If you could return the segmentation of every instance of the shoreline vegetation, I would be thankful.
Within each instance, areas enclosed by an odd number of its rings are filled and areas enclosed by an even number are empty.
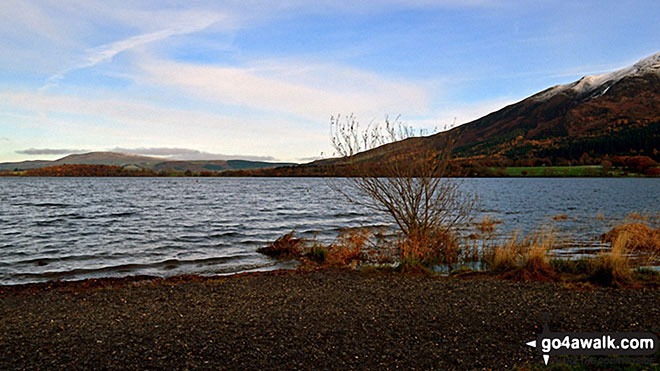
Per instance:
[[[338,165],[318,165],[308,164],[267,168],[216,171],[212,170],[198,171],[189,171],[138,169],[116,165],[67,164],[27,170],[0,171],[0,176],[53,177],[360,177],[360,173],[355,175],[350,166]],[[448,168],[447,176],[452,177],[637,177],[660,177],[660,167],[657,162],[646,156],[616,156],[609,160],[603,160],[599,164],[554,166],[541,161],[531,161],[527,166],[505,166],[489,160],[477,159],[453,161]]]
[[[475,275],[515,281],[557,282],[576,287],[595,286],[605,287],[660,288],[660,238],[659,217],[630,213],[624,222],[615,226],[601,237],[601,241],[606,247],[594,254],[577,258],[567,258],[553,255],[553,250],[562,248],[552,227],[546,226],[524,235],[517,231],[507,237],[497,236],[496,229],[500,222],[485,215],[480,221],[473,223],[474,231],[462,237],[452,236],[437,249],[425,243],[415,243],[406,238],[388,238],[385,229],[367,228],[350,229],[343,231],[331,244],[322,244],[314,239],[295,238],[295,231],[285,234],[269,245],[258,250],[261,254],[280,259],[296,259],[299,263],[299,269],[350,268],[368,271],[384,271],[454,276]],[[566,215],[559,215],[555,219],[563,219]]]

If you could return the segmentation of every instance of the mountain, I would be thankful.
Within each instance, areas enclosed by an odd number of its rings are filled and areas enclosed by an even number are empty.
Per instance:
[[[657,151],[660,147],[660,52],[629,67],[609,73],[584,77],[570,84],[555,86],[514,104],[457,128],[450,132],[458,138],[457,154],[462,156],[497,155],[509,158],[526,157],[546,157],[556,160],[576,160],[585,153],[591,156],[599,156],[619,154],[642,153],[657,157]],[[432,142],[437,142],[444,132],[427,138]]]
[[[617,155],[646,155],[660,161],[660,52],[629,67],[609,73],[584,77],[573,83],[555,86],[454,129],[427,137],[413,138],[389,144],[357,155],[356,161],[381,162],[391,158],[412,157],[421,148],[440,148],[449,136],[456,140],[455,154],[460,161],[485,161],[494,166],[529,165],[542,164],[565,165],[588,162],[594,163],[603,157]],[[301,166],[309,167],[339,164],[341,159],[328,159]]]
[[[158,171],[179,171],[184,172],[189,170],[193,172],[208,171],[238,170],[245,169],[264,168],[294,165],[290,163],[275,163],[254,161],[238,160],[183,161],[169,160],[161,158],[113,152],[89,152],[91,153],[69,155],[54,161],[29,161],[0,163],[0,171],[6,171],[36,169],[45,167],[72,164],[105,165],[118,165],[125,168],[138,169],[144,169]]]

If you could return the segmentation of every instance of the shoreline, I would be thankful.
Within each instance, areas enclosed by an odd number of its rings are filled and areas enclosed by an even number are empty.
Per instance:
[[[660,334],[660,289],[589,287],[582,289],[555,282],[519,282],[478,275],[451,277],[402,274],[383,271],[365,272],[342,269],[319,269],[310,271],[286,270],[241,273],[227,276],[178,276],[166,278],[142,276],[0,286],[0,346],[5,354],[0,363],[2,369],[39,368],[212,368],[216,369],[347,368],[499,369],[515,366],[542,365],[541,355],[524,344],[541,331],[543,314],[550,313],[550,326],[553,331],[652,331]],[[560,357],[552,357],[551,364],[563,361]],[[660,363],[660,353],[652,359]]]
[[[199,175],[163,175],[143,176],[137,175],[115,176],[104,176],[100,175],[86,176],[74,176],[66,175],[62,176],[42,175],[32,175],[10,174],[6,172],[0,172],[0,178],[123,178],[127,179],[144,178],[189,178],[198,179],[203,178],[220,179],[225,178],[229,179],[234,178],[243,178],[266,179],[270,178],[275,179],[298,178],[340,178],[342,179],[355,177],[349,177],[333,175],[319,175],[315,174],[309,175],[237,175],[230,174],[205,176]],[[475,175],[447,176],[446,179],[660,179],[660,176],[650,176],[635,174],[630,175]]]

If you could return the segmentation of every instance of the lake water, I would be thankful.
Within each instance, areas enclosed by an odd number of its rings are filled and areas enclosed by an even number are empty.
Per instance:
[[[261,255],[256,250],[293,229],[300,235],[331,241],[342,228],[390,225],[386,217],[344,202],[341,197],[332,191],[324,179],[294,178],[9,178],[0,178],[0,284],[6,284],[142,274],[165,276],[187,273],[200,274],[220,274],[287,267],[290,263],[279,262]],[[601,247],[597,237],[631,212],[656,214],[660,209],[660,179],[622,179],[582,178],[560,179],[482,178],[460,180],[467,191],[477,193],[480,203],[477,218],[485,213],[502,222],[498,230],[505,235],[516,229],[525,232],[542,225],[552,224],[566,247],[553,253],[567,255],[588,254]],[[551,217],[566,213],[567,219],[555,220]]]

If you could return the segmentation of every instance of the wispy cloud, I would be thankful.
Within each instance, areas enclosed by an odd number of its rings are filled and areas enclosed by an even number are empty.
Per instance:
[[[166,157],[170,159],[193,161],[194,160],[238,160],[261,161],[275,161],[276,159],[272,156],[231,155],[219,154],[184,148],[168,148],[164,147],[160,148],[127,148],[115,147],[110,151],[125,153],[152,156]]]
[[[149,83],[184,91],[197,97],[213,102],[294,115],[314,120],[325,120],[332,114],[339,112],[353,112],[378,116],[394,112],[407,112],[420,113],[427,110],[428,98],[425,88],[411,82],[391,80],[368,72],[339,66],[287,61],[256,62],[248,66],[240,67],[226,67],[154,60],[142,62],[141,68],[145,72]]]
[[[198,18],[193,22],[189,21],[180,25],[134,36],[129,38],[95,47],[87,50],[83,58],[69,67],[49,77],[41,90],[44,90],[54,86],[68,74],[73,71],[92,67],[98,64],[111,59],[119,53],[178,35],[188,34],[200,31],[220,21],[223,17],[216,14],[211,14],[203,17]]]
[[[60,155],[80,153],[84,153],[89,152],[89,150],[77,149],[63,149],[41,148],[40,149],[34,148],[29,149],[21,150],[14,151],[19,154],[30,155]]]

